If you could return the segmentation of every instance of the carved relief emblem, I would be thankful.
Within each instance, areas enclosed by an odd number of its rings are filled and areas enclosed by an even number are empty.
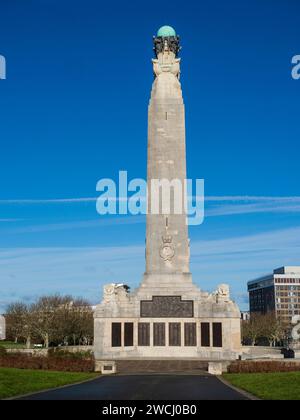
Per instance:
[[[171,261],[175,254],[175,250],[173,245],[172,242],[172,236],[170,235],[166,235],[162,237],[163,244],[162,245],[160,248],[160,257],[165,261]]]
[[[182,300],[182,296],[153,296],[151,301],[140,301],[140,311],[141,317],[159,318],[160,317],[194,317],[194,304],[192,300]]]

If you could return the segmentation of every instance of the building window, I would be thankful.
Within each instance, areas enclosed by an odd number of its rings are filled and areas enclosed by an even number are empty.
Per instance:
[[[121,345],[121,323],[112,323],[112,347],[120,347]]]
[[[156,346],[165,346],[165,323],[154,323],[153,326],[153,345]]]
[[[201,323],[201,346],[204,347],[210,347],[210,324],[208,323]]]
[[[187,346],[196,346],[196,323],[185,323],[184,326],[184,345]]]
[[[150,323],[139,323],[138,326],[138,345],[141,346],[149,346],[150,344]]]
[[[222,347],[222,323],[213,323],[213,347]]]
[[[179,323],[169,323],[169,346],[181,346],[181,324]]]
[[[124,346],[133,346],[133,330],[134,324],[131,322],[126,322],[124,325]]]

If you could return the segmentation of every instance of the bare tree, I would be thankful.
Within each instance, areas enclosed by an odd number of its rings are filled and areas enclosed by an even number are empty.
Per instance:
[[[250,318],[250,320],[244,321],[242,323],[242,333],[243,341],[245,342],[250,341],[250,342],[253,347],[256,343],[258,338],[262,336],[264,325],[263,319],[261,314],[252,314]]]
[[[9,306],[7,312],[8,325],[10,334],[16,341],[22,337],[26,342],[26,346],[30,348],[32,339],[42,339],[47,349],[52,342],[55,346],[62,343],[67,344],[72,343],[73,345],[80,344],[90,344],[93,339],[93,313],[89,302],[80,298],[75,299],[70,296],[51,295],[53,296],[43,296],[38,299],[36,303],[28,306],[20,302]]]
[[[24,337],[23,332],[24,334],[24,317],[28,310],[27,305],[22,302],[16,302],[8,305],[5,316],[6,320],[7,336],[12,338],[16,344],[20,338]]]
[[[39,335],[42,339],[46,348],[48,348],[51,341],[59,339],[59,320],[64,319],[61,317],[61,313],[71,300],[69,296],[62,297],[58,295],[54,295],[52,296],[44,296],[38,299],[38,301],[32,306],[32,310],[33,328],[37,335]]]
[[[244,342],[250,341],[251,345],[255,345],[258,339],[266,339],[269,343],[270,346],[275,345],[279,341],[284,339],[286,335],[286,330],[284,326],[281,322],[276,316],[274,312],[270,312],[266,314],[252,314],[250,320],[242,322],[242,336]]]
[[[93,313],[89,302],[81,298],[70,301],[64,308],[61,308],[58,312],[60,334],[63,338],[63,342],[72,343],[73,345],[86,343],[90,343],[93,338]]]
[[[262,334],[269,342],[270,347],[275,346],[277,342],[284,339],[285,337],[285,329],[283,325],[279,319],[276,316],[274,312],[271,312],[264,315],[262,315],[262,322],[263,326],[262,330]]]
[[[83,299],[77,299],[74,303],[75,316],[77,319],[77,327],[78,343],[81,344],[87,344],[87,345],[91,343],[93,339],[93,312],[91,306],[89,302]]]
[[[22,335],[24,338],[26,342],[26,347],[28,350],[31,346],[31,342],[33,337],[35,337],[34,324],[34,315],[32,311],[32,307],[30,306],[29,305],[24,313],[23,318],[23,330]]]

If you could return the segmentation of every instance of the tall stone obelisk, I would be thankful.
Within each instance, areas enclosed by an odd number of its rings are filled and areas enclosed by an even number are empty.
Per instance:
[[[128,286],[121,283],[104,284],[102,301],[95,310],[94,337],[94,351],[97,370],[101,369],[104,374],[108,361],[116,361],[122,359],[139,360],[145,358],[191,358],[199,360],[235,360],[240,353],[240,313],[238,307],[230,298],[229,286],[222,284],[211,294],[203,291],[192,282],[192,276],[189,269],[189,243],[185,212],[183,208],[185,191],[181,190],[186,178],[185,115],[180,82],[179,38],[172,27],[162,27],[154,39],[155,58],[153,62],[154,78],[148,112],[148,159],[147,164],[148,198],[148,208],[146,234],[146,270],[140,286],[131,292]],[[170,188],[171,200],[164,189],[166,182]],[[156,189],[152,189],[153,181],[158,183]],[[164,190],[164,194],[156,195],[159,189]],[[181,189],[178,195],[178,183]],[[112,363],[110,371],[113,372]]]
[[[185,124],[185,113],[181,87],[179,79],[180,75],[179,38],[176,34],[174,29],[168,26],[160,28],[154,40],[154,50],[156,58],[152,60],[153,62],[154,79],[148,111],[148,153],[147,170],[148,192],[148,209],[146,235],[146,277],[168,274],[178,274],[189,273],[189,247],[188,232],[184,207],[184,192],[182,188],[181,206],[182,210],[181,214],[177,214],[176,205],[174,201],[177,185],[184,186],[186,175]],[[162,206],[163,200],[161,188],[160,195],[154,194],[150,184],[154,180],[166,180],[171,183],[170,212],[163,212]],[[159,214],[153,214],[153,204],[156,205],[158,198],[160,202]]]

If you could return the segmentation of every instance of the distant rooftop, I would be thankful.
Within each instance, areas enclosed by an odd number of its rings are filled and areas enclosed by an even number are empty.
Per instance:
[[[285,266],[278,268],[273,271],[274,274],[300,274],[300,266]]]
[[[250,285],[259,281],[266,281],[272,279],[274,275],[296,275],[300,276],[300,266],[284,266],[273,270],[273,273],[263,276],[260,277],[247,282],[248,285]]]

